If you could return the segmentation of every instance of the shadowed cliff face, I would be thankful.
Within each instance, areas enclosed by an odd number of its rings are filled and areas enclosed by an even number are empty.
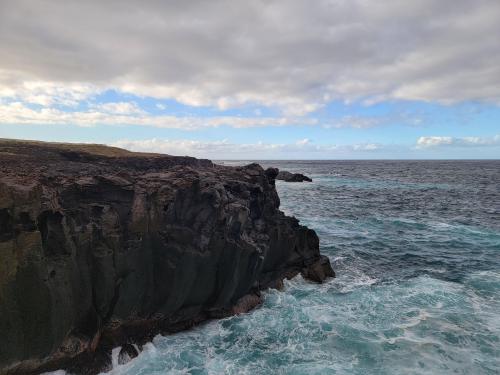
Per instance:
[[[279,211],[279,200],[274,185],[277,169],[264,170],[255,164],[240,168],[217,166],[206,160],[150,154],[135,154],[123,150],[93,145],[67,145],[6,141],[0,141],[0,373],[31,373],[64,367],[75,373],[95,373],[108,363],[110,348],[129,342],[139,343],[149,340],[157,333],[175,332],[205,320],[247,311],[260,303],[259,289],[278,287],[284,277],[291,277],[300,272],[309,279],[320,282],[333,273],[328,260],[319,254],[318,239],[315,233]]]

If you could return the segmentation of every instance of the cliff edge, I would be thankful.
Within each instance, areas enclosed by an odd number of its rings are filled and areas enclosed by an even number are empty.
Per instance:
[[[227,167],[214,164],[209,160],[153,154],[133,153],[120,149],[98,145],[58,144],[8,140],[0,140],[0,374],[28,374],[63,368],[75,374],[94,374],[108,365],[110,348],[131,343],[139,344],[152,339],[156,334],[173,332],[188,328],[202,321],[247,311],[260,303],[260,289],[280,286],[283,279],[301,273],[306,278],[319,282],[334,274],[327,257],[320,256],[318,236],[294,218],[285,216],[279,209],[280,202],[275,187],[276,169],[263,170],[257,163],[242,167]]]

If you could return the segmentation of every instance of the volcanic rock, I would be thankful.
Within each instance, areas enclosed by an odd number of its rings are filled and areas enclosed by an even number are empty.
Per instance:
[[[312,179],[305,175],[298,173],[293,173],[286,171],[279,171],[279,172],[276,177],[276,179],[285,181],[286,182],[312,182]]]
[[[257,163],[242,167],[218,166],[208,160],[153,154],[143,154],[97,145],[55,144],[7,140],[0,141],[0,374],[37,374],[62,368],[73,374],[95,374],[109,365],[111,349],[121,346],[146,343],[159,333],[166,334],[188,328],[205,320],[247,311],[261,303],[259,290],[280,285],[282,280],[300,274],[316,282],[333,275],[329,260],[319,254],[319,241],[315,232],[279,210],[280,202],[274,184],[276,169],[263,170]],[[129,358],[134,352],[123,351]]]
[[[128,362],[132,359],[138,356],[138,352],[136,348],[131,344],[127,343],[122,346],[118,355],[118,364],[123,365],[121,364],[125,364]]]

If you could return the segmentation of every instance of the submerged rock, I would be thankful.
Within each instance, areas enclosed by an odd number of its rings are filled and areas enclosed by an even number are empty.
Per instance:
[[[261,303],[259,290],[281,285],[282,280],[299,274],[316,282],[334,274],[327,257],[321,257],[316,233],[279,211],[279,199],[274,185],[277,169],[264,170],[257,164],[240,167],[218,166],[208,160],[152,154],[141,154],[99,145],[76,145],[0,140],[0,373],[36,373],[63,368],[74,374],[94,374],[109,365],[111,349],[122,345],[123,359],[133,358],[127,343],[145,343],[159,333],[177,332],[209,319],[245,312]]]
[[[281,180],[288,182],[312,182],[312,179],[305,175],[298,173],[293,173],[286,171],[279,171],[276,177],[276,179]]]

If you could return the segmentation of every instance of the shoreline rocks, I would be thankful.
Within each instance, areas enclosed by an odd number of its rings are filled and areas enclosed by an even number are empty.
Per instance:
[[[0,140],[0,333],[0,374],[36,374],[63,368],[74,374],[96,374],[110,365],[112,349],[122,346],[122,361],[135,355],[130,344],[142,345],[159,333],[168,334],[189,328],[203,321],[245,312],[261,304],[260,290],[282,285],[282,280],[300,274],[316,283],[334,275],[328,259],[319,254],[319,240],[315,232],[279,210],[280,201],[275,188],[276,169],[265,170],[257,164],[240,167],[218,166],[208,160],[153,154],[141,154],[104,146]]]

